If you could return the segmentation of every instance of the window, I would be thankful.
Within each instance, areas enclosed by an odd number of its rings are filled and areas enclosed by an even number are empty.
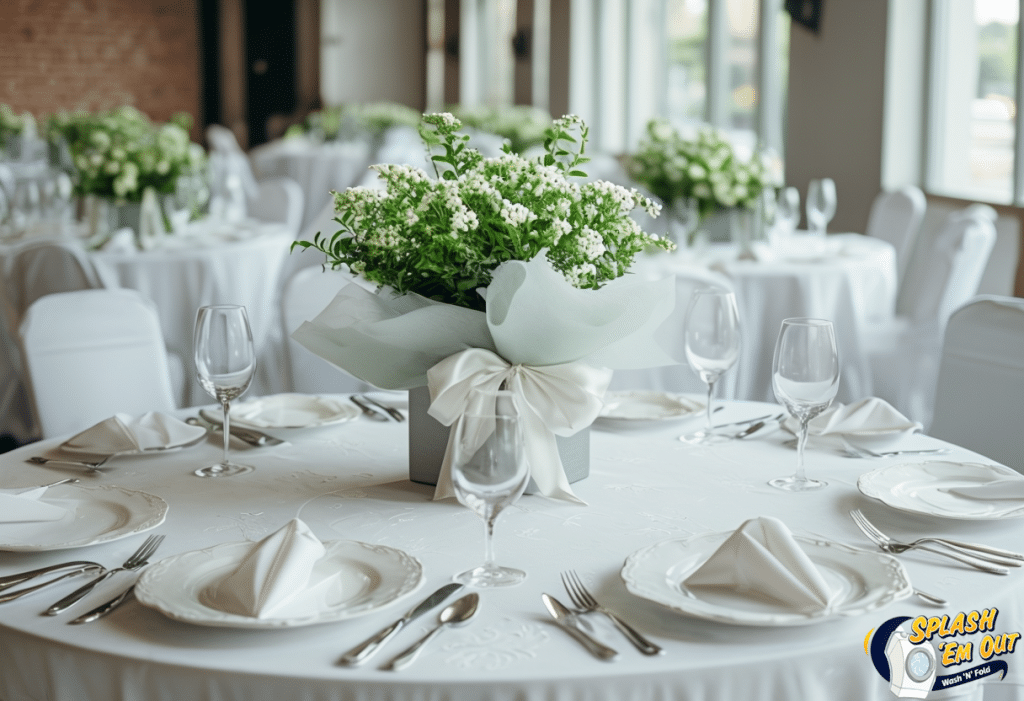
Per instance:
[[[931,76],[928,105],[928,144],[925,182],[928,190],[936,194],[1007,204],[1021,202],[1024,186],[1015,164],[1021,160],[1016,140],[1019,118],[1017,113],[1019,44],[1019,0],[935,0],[931,5],[932,21]]]

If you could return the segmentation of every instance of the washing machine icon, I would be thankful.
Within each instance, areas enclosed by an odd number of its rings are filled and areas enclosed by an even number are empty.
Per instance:
[[[907,634],[899,627],[891,634],[884,651],[890,666],[890,691],[898,698],[913,698],[922,699],[926,698],[933,685],[937,670],[935,651],[931,645],[926,643],[914,644],[909,642]]]

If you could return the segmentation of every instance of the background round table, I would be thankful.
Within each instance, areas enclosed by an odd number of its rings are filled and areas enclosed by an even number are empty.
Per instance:
[[[909,598],[862,616],[788,628],[730,626],[685,616],[629,593],[618,575],[626,557],[639,549],[664,540],[732,530],[751,517],[775,516],[797,533],[874,549],[849,518],[849,509],[858,508],[895,536],[940,535],[1020,550],[1019,521],[973,522],[926,518],[895,511],[858,493],[857,476],[879,466],[877,461],[850,459],[812,444],[807,455],[808,474],[830,482],[822,492],[796,494],[774,490],[765,481],[792,472],[796,458],[783,433],[708,447],[694,447],[675,440],[691,424],[677,421],[645,431],[591,431],[591,474],[573,487],[586,506],[526,495],[496,523],[497,561],[526,570],[528,579],[519,587],[481,592],[481,611],[471,625],[446,631],[406,671],[380,672],[377,666],[417,638],[435,622],[439,608],[414,622],[368,664],[355,669],[336,666],[338,656],[394,620],[456,573],[481,562],[482,520],[453,500],[432,501],[433,488],[407,481],[406,423],[358,420],[333,427],[291,433],[288,445],[243,451],[253,474],[204,481],[190,472],[218,456],[217,440],[174,453],[116,460],[97,478],[77,472],[84,486],[118,485],[161,496],[170,506],[166,522],[154,531],[168,536],[154,559],[232,541],[256,541],[299,516],[321,540],[350,539],[402,549],[423,562],[426,584],[406,600],[369,615],[338,623],[268,631],[211,628],[180,623],[133,601],[93,624],[70,626],[67,621],[110,597],[118,586],[96,592],[64,615],[46,618],[38,612],[80,584],[73,580],[0,607],[0,697],[7,701],[31,699],[171,699],[273,701],[302,698],[308,701],[562,699],[714,701],[801,699],[888,701],[893,695],[864,652],[864,637],[892,616],[934,615],[998,606],[998,633],[1024,629],[1024,572],[995,577],[925,553],[900,556],[916,586],[951,601],[944,611]],[[592,619],[596,636],[621,652],[614,664],[598,661],[551,623],[540,601],[543,591],[567,602],[558,574],[574,568],[598,598],[666,649],[660,657],[643,657],[603,618]],[[142,535],[73,551],[2,554],[0,576],[74,558],[118,565],[142,542]],[[69,474],[69,470],[24,463],[57,440],[0,455],[0,485],[33,486]],[[957,690],[973,699],[1024,699],[1024,667],[1011,654],[1008,677],[964,685]],[[758,403],[728,402],[721,422],[758,416],[777,407]],[[936,446],[937,440],[915,435],[907,444]],[[956,448],[946,459],[983,459]]]

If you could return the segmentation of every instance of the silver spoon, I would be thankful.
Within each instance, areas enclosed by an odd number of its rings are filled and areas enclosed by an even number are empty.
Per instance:
[[[439,634],[442,629],[449,625],[455,626],[465,624],[474,616],[478,609],[479,597],[477,593],[472,593],[457,600],[442,610],[439,616],[439,624],[426,635],[411,646],[380,667],[381,670],[397,671],[406,667],[414,661],[423,647],[430,641]]]

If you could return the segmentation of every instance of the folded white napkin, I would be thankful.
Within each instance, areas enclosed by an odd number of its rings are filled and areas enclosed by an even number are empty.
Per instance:
[[[40,501],[41,497],[46,493],[48,487],[39,487],[26,489],[6,489],[0,490],[0,523],[44,522],[60,520],[68,512],[64,508]]]
[[[828,410],[811,420],[808,427],[809,435],[834,435],[838,434],[857,435],[920,430],[923,425],[912,421],[903,415],[885,400],[873,396],[848,405],[836,404]],[[796,427],[795,420],[789,419],[786,426]]]
[[[278,612],[300,594],[308,594],[310,588],[324,588],[337,573],[318,577],[313,576],[315,565],[327,550],[302,520],[294,519],[282,528],[256,543],[233,572],[205,588],[199,597],[203,603],[219,610],[239,615],[266,619]]]
[[[137,251],[135,232],[130,227],[124,227],[114,232],[100,247],[102,251],[125,253],[133,253]]]
[[[962,497],[983,500],[1024,500],[1024,479],[1013,478],[1015,479],[996,480],[985,484],[948,488],[946,492]]]
[[[63,443],[60,448],[66,452],[99,455],[165,449],[183,445],[199,438],[207,432],[203,427],[193,426],[160,412],[149,412],[136,419],[126,414],[117,414],[77,434]]]
[[[786,525],[776,518],[761,517],[746,521],[693,573],[684,582],[687,587],[706,587],[731,589],[746,595],[760,596],[785,605],[798,612],[812,612],[825,610],[835,595],[817,568],[795,540]]]

